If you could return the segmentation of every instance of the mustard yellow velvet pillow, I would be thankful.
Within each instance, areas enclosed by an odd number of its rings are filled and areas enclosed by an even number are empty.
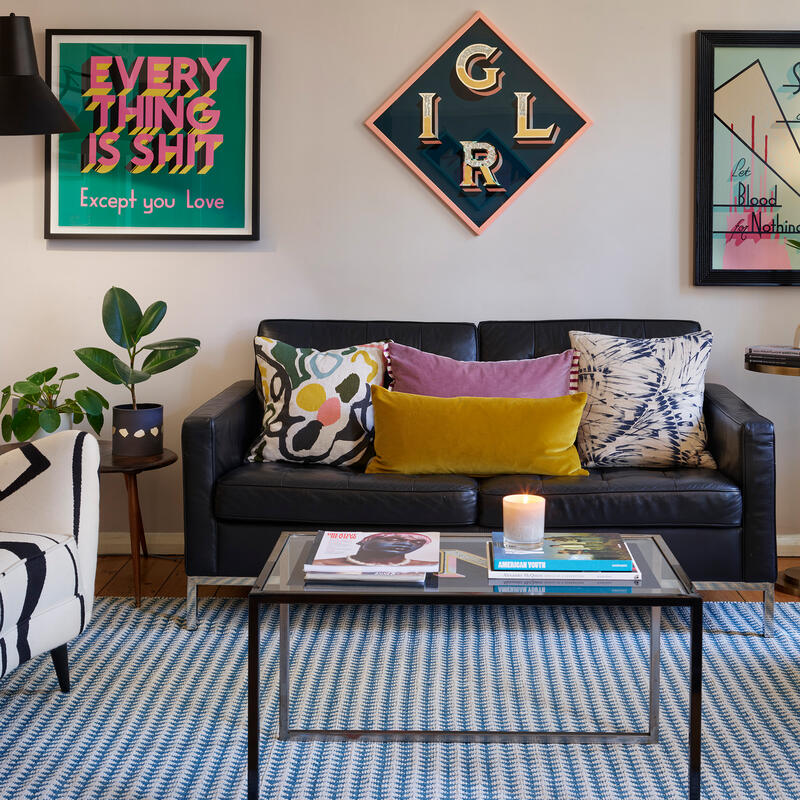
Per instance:
[[[367,465],[366,473],[452,473],[472,475],[521,474],[540,474],[564,476],[588,474],[582,467],[574,443],[587,397],[585,393],[545,399],[464,397],[442,398],[395,392],[373,384],[371,389],[374,415],[374,445],[376,454]]]

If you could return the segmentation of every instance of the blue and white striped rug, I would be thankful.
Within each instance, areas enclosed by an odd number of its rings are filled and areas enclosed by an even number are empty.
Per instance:
[[[60,694],[49,657],[36,658],[0,682],[0,799],[157,800],[244,798],[246,793],[246,601],[206,599],[197,632],[182,628],[183,601],[148,598],[137,611],[126,599],[99,599],[91,626],[71,647],[73,691]],[[296,608],[292,626],[292,724],[306,726],[398,727],[627,728],[646,725],[648,635],[637,610],[430,607],[355,609]],[[264,610],[261,797],[285,800],[404,800],[646,799],[684,797],[686,776],[688,633],[681,611],[665,611],[662,646],[661,737],[659,744],[548,745],[277,742],[277,613]],[[800,603],[777,607],[777,637],[766,640],[757,635],[760,605],[740,603],[707,603],[704,672],[702,797],[717,800],[787,800],[800,797]]]

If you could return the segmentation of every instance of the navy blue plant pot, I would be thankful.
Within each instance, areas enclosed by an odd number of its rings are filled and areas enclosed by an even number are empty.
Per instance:
[[[135,410],[131,404],[115,405],[112,410],[112,452],[113,456],[138,457],[158,455],[163,452],[163,406],[159,404],[145,403],[138,403]]]

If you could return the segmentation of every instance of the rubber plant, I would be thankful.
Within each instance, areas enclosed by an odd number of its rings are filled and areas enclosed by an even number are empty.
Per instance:
[[[77,357],[98,376],[112,384],[124,384],[130,392],[132,408],[137,409],[136,385],[149,379],[152,375],[169,370],[197,354],[200,343],[198,339],[185,337],[142,343],[142,338],[154,332],[166,315],[167,305],[163,300],[154,301],[143,313],[138,303],[130,293],[118,287],[113,287],[105,293],[102,306],[102,319],[105,330],[111,340],[126,351],[124,361],[112,352],[101,348],[89,347],[74,350]],[[135,360],[144,351],[148,352],[139,370],[135,366]]]
[[[13,434],[18,441],[27,441],[40,430],[50,434],[59,429],[62,423],[62,415],[71,415],[74,424],[82,422],[85,417],[95,432],[99,434],[103,425],[103,410],[109,408],[108,401],[97,391],[88,387],[75,392],[74,398],[62,396],[64,382],[78,378],[79,373],[70,373],[56,377],[58,370],[55,366],[35,373],[2,389],[0,397],[0,414],[12,398],[18,399],[16,409],[2,417],[2,436],[7,443]]]
[[[98,376],[112,384],[125,386],[130,393],[132,403],[113,406],[112,451],[115,455],[136,456],[151,456],[163,451],[163,407],[156,403],[142,403],[137,398],[136,386],[157,374],[169,370],[196,355],[201,343],[197,338],[184,337],[146,342],[141,341],[156,330],[166,314],[167,304],[162,300],[155,301],[144,310],[130,293],[118,287],[112,287],[105,294],[102,305],[102,320],[104,328],[110,339],[124,350],[122,357],[103,348],[89,347],[74,350],[77,357]],[[137,361],[144,353],[148,353],[138,366]]]

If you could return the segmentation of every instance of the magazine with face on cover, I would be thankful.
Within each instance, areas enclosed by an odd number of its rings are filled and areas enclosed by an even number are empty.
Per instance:
[[[323,531],[320,537],[312,558],[304,566],[306,573],[351,573],[358,574],[381,573],[418,573],[437,572],[439,568],[439,532],[381,532]]]

